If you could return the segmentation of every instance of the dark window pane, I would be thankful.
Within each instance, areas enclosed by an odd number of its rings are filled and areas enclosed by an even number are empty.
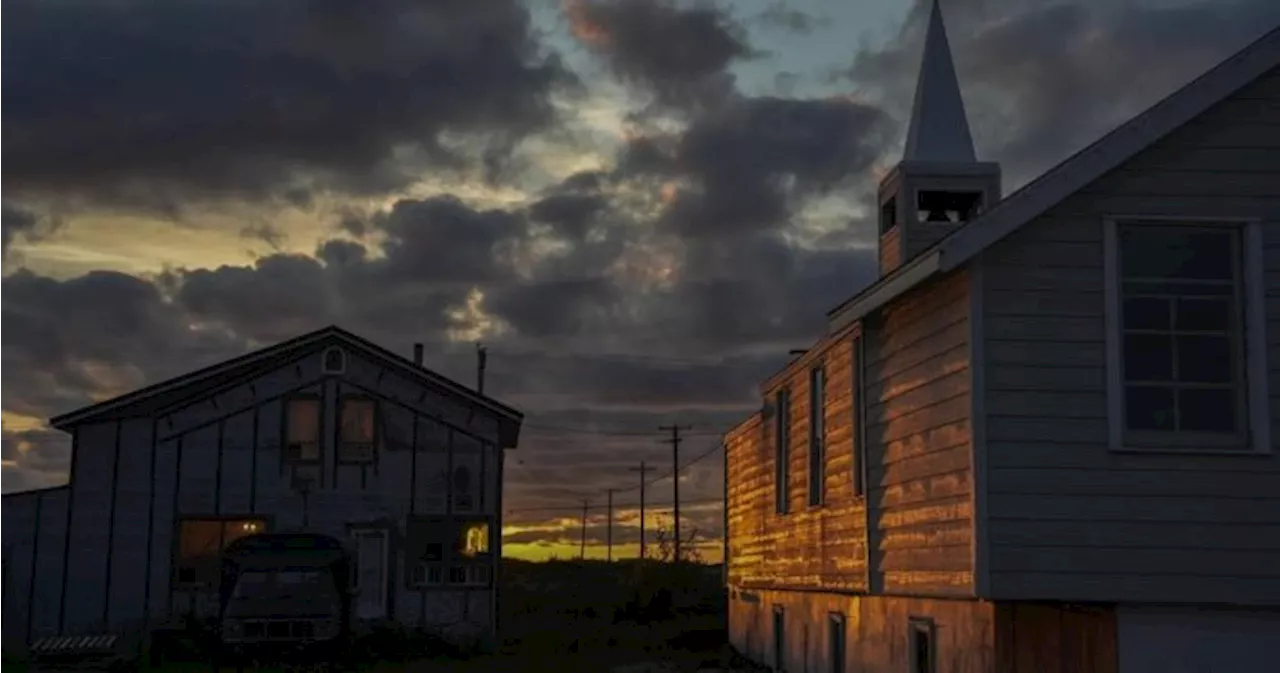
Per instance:
[[[1182,335],[1176,337],[1177,343],[1178,380],[1184,382],[1213,383],[1229,383],[1232,379],[1232,365],[1229,340],[1226,336]]]
[[[1162,335],[1126,334],[1124,338],[1124,378],[1128,381],[1170,381],[1173,377],[1172,337]]]
[[[1233,390],[1228,389],[1182,389],[1178,391],[1179,397],[1180,429],[1191,431],[1216,432],[1235,432],[1237,423],[1236,409]]]
[[[1125,410],[1127,427],[1133,430],[1175,430],[1174,397],[1172,388],[1145,386],[1126,386],[1126,406]]]
[[[1123,309],[1123,325],[1125,329],[1143,329],[1166,330],[1170,328],[1171,320],[1170,309],[1171,303],[1170,299],[1142,297],[1144,298],[1129,298],[1124,300]]]
[[[1187,330],[1201,330],[1228,331],[1231,327],[1231,303],[1229,299],[1180,298],[1177,303],[1177,310],[1176,325],[1178,329]]]
[[[1171,277],[1205,279],[1232,279],[1233,248],[1232,243],[1233,232],[1226,230],[1212,230],[1189,227],[1159,227],[1127,226],[1120,230],[1122,272],[1125,277]]]
[[[1170,281],[1124,281],[1123,286],[1123,291],[1126,296],[1149,295],[1221,296],[1228,297],[1233,294],[1233,283],[1226,281],[1213,281],[1209,282],[1195,281],[1184,282]]]

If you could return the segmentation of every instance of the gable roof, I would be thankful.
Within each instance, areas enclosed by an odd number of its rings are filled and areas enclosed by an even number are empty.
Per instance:
[[[418,365],[400,355],[336,326],[329,326],[253,352],[98,403],[51,418],[48,424],[62,430],[132,407],[160,408],[159,400],[174,394],[188,393],[184,397],[198,397],[200,391],[214,389],[219,384],[249,378],[259,372],[280,366],[281,358],[333,345],[340,345],[402,372],[412,379],[479,405],[511,421],[521,421],[523,413]]]
[[[1067,198],[1230,96],[1280,64],[1280,27],[1277,27],[1172,94],[997,203],[990,209],[829,312],[830,330],[836,331],[937,274],[955,269]]]

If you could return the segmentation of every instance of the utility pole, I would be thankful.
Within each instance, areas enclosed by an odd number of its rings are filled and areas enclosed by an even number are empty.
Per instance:
[[[681,431],[691,429],[690,425],[682,425],[675,424],[668,426],[659,426],[660,430],[669,431],[672,436],[663,443],[670,443],[672,448],[673,507],[674,511],[673,516],[674,549],[673,562],[678,564],[681,560],[680,504],[679,485],[680,474],[679,455],[679,445],[682,440],[680,436]]]
[[[646,526],[645,522],[646,512],[645,496],[646,490],[647,472],[655,468],[647,467],[643,460],[638,468],[633,467],[627,469],[634,472],[639,472],[640,478],[640,551],[639,557],[642,561],[646,556]]]
[[[607,527],[606,531],[607,545],[607,561],[612,563],[612,534],[613,512],[613,497],[614,489],[607,489]]]
[[[587,523],[589,504],[588,500],[584,498],[583,503],[581,526],[580,555],[580,560],[585,560],[585,550],[587,530]]]
[[[487,357],[487,348],[481,342],[476,342],[477,360],[477,390],[480,394],[484,394],[485,384],[485,373]]]

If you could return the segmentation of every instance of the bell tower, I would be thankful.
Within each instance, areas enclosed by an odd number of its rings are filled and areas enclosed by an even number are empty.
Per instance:
[[[903,159],[881,181],[878,191],[879,219],[879,275],[884,276],[992,206],[1001,196],[1001,172],[998,163],[977,161],[938,0],[933,0]]]

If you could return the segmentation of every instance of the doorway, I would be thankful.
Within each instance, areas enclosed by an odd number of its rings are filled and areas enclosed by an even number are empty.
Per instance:
[[[387,616],[389,548],[387,531],[383,529],[359,529],[352,531],[355,550],[353,561],[354,588],[356,594],[354,607],[357,618],[362,620],[379,619]]]

